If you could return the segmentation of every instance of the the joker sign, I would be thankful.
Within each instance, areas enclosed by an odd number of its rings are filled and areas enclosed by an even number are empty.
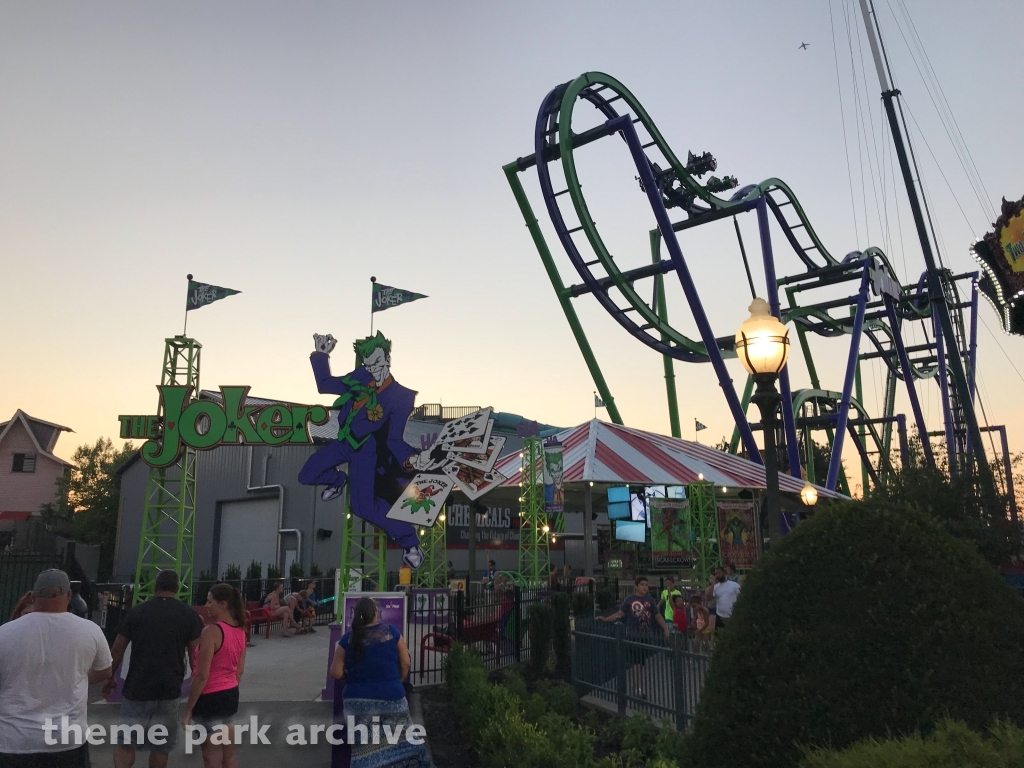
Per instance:
[[[310,457],[297,477],[302,484],[326,486],[321,495],[324,501],[338,497],[348,482],[352,513],[383,530],[405,549],[403,561],[413,569],[420,567],[424,558],[415,527],[409,523],[387,518],[392,502],[381,497],[382,489],[396,484],[398,478],[421,463],[416,450],[404,442],[403,436],[407,421],[413,411],[416,393],[397,383],[390,374],[391,344],[380,332],[373,336],[356,341],[353,346],[361,366],[343,377],[331,376],[329,356],[336,343],[333,337],[314,335],[316,349],[310,357],[319,393],[339,395],[333,406],[338,410],[339,431],[336,439]],[[338,469],[338,465],[348,463],[348,474]]]

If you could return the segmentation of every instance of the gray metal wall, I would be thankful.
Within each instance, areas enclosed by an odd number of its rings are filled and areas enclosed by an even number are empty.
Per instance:
[[[196,574],[203,570],[216,570],[218,577],[227,564],[217,562],[219,517],[222,503],[257,498],[278,498],[279,489],[248,490],[246,486],[261,487],[280,484],[284,490],[284,508],[281,528],[302,531],[301,561],[307,574],[311,563],[315,563],[324,571],[338,564],[344,495],[325,503],[319,497],[320,489],[298,484],[297,476],[306,459],[321,446],[244,447],[229,446],[199,452],[197,465],[194,567]],[[143,461],[136,461],[122,475],[120,516],[115,571],[118,578],[127,579],[136,568],[146,485],[149,468]],[[295,548],[295,535],[284,534],[281,549]],[[316,531],[321,528],[333,531],[332,538],[317,541]]]

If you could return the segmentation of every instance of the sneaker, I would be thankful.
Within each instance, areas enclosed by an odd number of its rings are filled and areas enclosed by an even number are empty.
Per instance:
[[[333,486],[331,487],[325,488],[321,495],[321,499],[324,501],[328,501],[334,499],[342,493],[343,486]]]
[[[422,564],[424,560],[424,554],[419,546],[415,546],[405,550],[403,557],[403,562],[413,570],[417,570]]]
[[[309,632],[313,633],[317,633],[316,632],[315,628],[311,627],[309,627]]]

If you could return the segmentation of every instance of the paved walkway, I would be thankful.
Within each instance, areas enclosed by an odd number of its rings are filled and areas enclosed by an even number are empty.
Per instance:
[[[275,631],[269,640],[259,636],[247,652],[245,672],[240,683],[240,707],[236,722],[245,723],[252,716],[258,717],[260,725],[271,724],[266,736],[271,742],[270,746],[245,744],[237,749],[239,764],[245,768],[277,768],[290,765],[328,767],[331,761],[331,747],[320,732],[317,745],[290,746],[285,743],[291,724],[303,725],[308,738],[309,726],[315,724],[330,726],[332,722],[332,703],[320,701],[320,695],[326,679],[329,629],[317,626],[317,633],[283,639]],[[105,702],[100,694],[98,685],[90,689],[89,724],[111,725],[118,722],[119,706]],[[191,756],[185,753],[184,735],[179,731],[177,745],[169,757],[172,767],[202,768],[200,748],[194,747]],[[111,745],[90,746],[91,762],[97,768],[113,765]],[[146,768],[148,757],[147,753],[138,753],[135,766]]]

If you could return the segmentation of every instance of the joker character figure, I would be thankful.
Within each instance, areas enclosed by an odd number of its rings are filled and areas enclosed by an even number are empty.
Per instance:
[[[338,438],[309,457],[298,476],[299,482],[308,485],[326,485],[320,497],[325,501],[338,497],[348,482],[352,513],[383,530],[405,550],[403,560],[411,569],[418,569],[424,560],[416,529],[412,524],[387,518],[392,503],[381,496],[388,484],[398,493],[397,477],[413,469],[418,463],[417,451],[404,442],[403,436],[407,421],[413,411],[416,393],[397,383],[390,374],[391,344],[378,330],[376,335],[356,341],[353,346],[361,367],[342,377],[331,376],[329,356],[336,342],[331,336],[313,336],[317,349],[310,357],[319,393],[339,395],[333,406],[338,410]],[[348,463],[348,474],[338,469],[338,465]]]

